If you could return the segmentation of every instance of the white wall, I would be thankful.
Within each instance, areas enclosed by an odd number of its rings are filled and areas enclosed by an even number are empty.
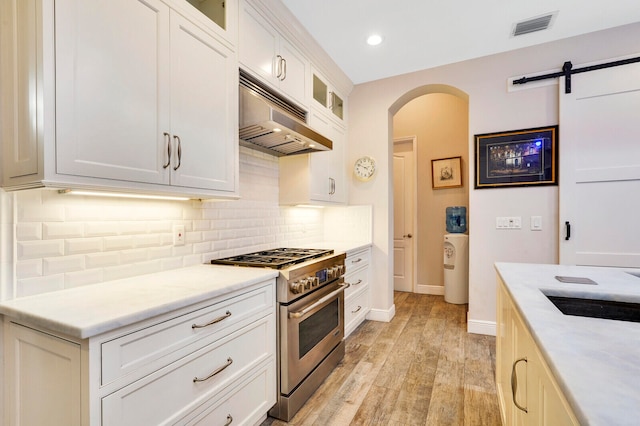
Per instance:
[[[215,258],[280,246],[307,245],[324,239],[323,210],[288,207],[283,209],[278,205],[279,183],[278,161],[276,157],[245,148],[240,149],[240,201],[173,201],[139,200],[63,195],[51,190],[30,190],[7,193],[0,191],[0,259],[3,299],[7,299],[197,264]],[[186,245],[173,246],[172,228],[178,223],[186,227]],[[14,248],[16,273],[15,283],[11,276]]]
[[[418,96],[435,91],[460,91],[469,98],[469,157],[474,158],[474,134],[558,124],[558,94],[556,85],[511,92],[507,92],[507,78],[550,70],[559,70],[564,62],[570,60],[575,65],[638,53],[640,49],[640,23],[555,42],[417,72],[355,86],[349,100],[349,162],[363,155],[374,156],[380,165],[377,177],[368,183],[353,182],[350,189],[350,202],[358,204],[373,203],[374,231],[372,308],[389,312],[393,311],[392,257],[392,187],[391,162],[392,116],[408,101]],[[474,165],[471,160],[465,185],[469,185],[470,282],[469,331],[495,334],[495,275],[493,264],[497,261],[556,263],[558,256],[558,191],[556,186],[529,188],[473,189]],[[522,216],[524,229],[517,231],[495,230],[495,216]],[[531,215],[543,216],[543,231],[530,231],[527,226]]]

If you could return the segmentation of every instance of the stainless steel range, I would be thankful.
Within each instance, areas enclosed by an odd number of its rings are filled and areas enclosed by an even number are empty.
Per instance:
[[[211,260],[213,264],[274,268],[279,270],[276,294],[278,305],[277,333],[278,337],[278,401],[268,415],[288,422],[331,372],[344,356],[344,290],[347,286],[343,281],[345,253],[336,254],[331,250],[311,249],[279,248],[227,258]]]

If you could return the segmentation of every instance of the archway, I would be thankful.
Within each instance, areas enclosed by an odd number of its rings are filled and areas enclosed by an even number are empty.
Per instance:
[[[442,251],[443,237],[446,232],[445,219],[445,210],[447,206],[458,205],[468,206],[469,202],[468,172],[469,168],[468,117],[468,95],[455,87],[444,85],[427,85],[411,90],[397,100],[390,108],[392,140],[401,140],[414,137],[416,141],[414,154],[416,171],[415,192],[415,200],[408,205],[413,205],[413,229],[399,233],[391,231],[394,235],[394,281],[399,282],[406,276],[413,276],[413,283],[409,291],[431,294],[444,294],[444,284]],[[432,160],[457,158],[461,159],[461,187],[435,187],[432,183]],[[407,267],[412,264],[402,255],[406,253],[407,240],[402,238],[408,234],[412,235],[413,263],[413,273],[407,273]],[[402,221],[396,217],[396,212],[392,210],[392,224],[397,227]],[[394,194],[393,198],[397,202],[408,194]],[[393,141],[390,141],[390,157],[399,156],[393,152]],[[396,208],[400,205],[394,201]]]

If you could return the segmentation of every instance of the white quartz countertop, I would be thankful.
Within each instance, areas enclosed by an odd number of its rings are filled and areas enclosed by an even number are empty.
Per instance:
[[[169,271],[155,273],[16,299],[0,303],[0,313],[24,322],[81,339],[88,338],[121,327],[238,290],[278,276],[278,270],[262,268],[243,268],[203,264]]]
[[[581,424],[586,425],[637,425],[640,421],[640,323],[565,315],[560,312],[545,295],[611,300],[627,302],[640,303],[640,278],[618,268],[581,267],[576,266],[496,263],[496,267],[539,348]],[[565,283],[558,281],[555,276],[585,277],[595,281],[598,285]],[[639,270],[628,270],[636,274]]]

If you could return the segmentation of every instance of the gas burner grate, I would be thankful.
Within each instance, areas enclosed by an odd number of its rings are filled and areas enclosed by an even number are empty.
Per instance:
[[[256,267],[266,267],[276,269],[281,269],[313,259],[327,255],[332,254],[334,250],[322,249],[279,248],[223,258],[211,260],[211,264],[215,264]]]

